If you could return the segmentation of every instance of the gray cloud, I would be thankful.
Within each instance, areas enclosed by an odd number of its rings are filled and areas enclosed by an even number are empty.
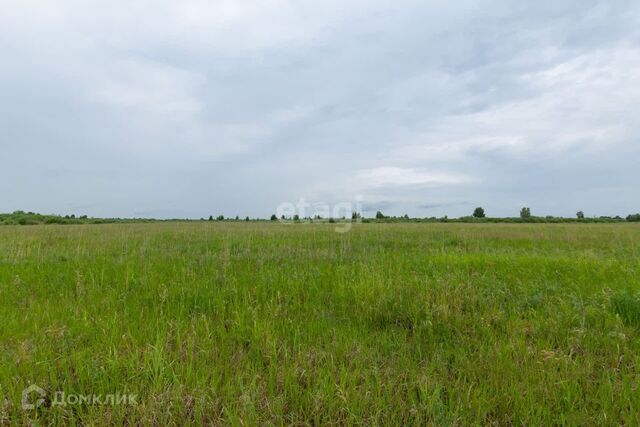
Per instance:
[[[421,204],[417,205],[418,208],[423,209],[433,209],[444,208],[463,205],[468,206],[472,204],[470,202],[462,201],[457,201],[459,202],[437,203],[429,203]]]
[[[397,205],[397,203],[388,201],[381,201],[377,202],[367,203],[362,206],[363,212],[368,213],[387,210]]]
[[[384,1],[264,2],[186,0],[178,3],[138,2],[123,4],[59,0],[45,3],[5,0],[0,22],[0,127],[0,211],[18,210],[122,216],[199,217],[211,214],[267,216],[282,202],[303,198],[331,203],[361,199],[366,206],[384,206],[385,213],[420,215],[427,205],[431,215],[467,215],[470,205],[483,205],[491,215],[516,215],[521,205],[531,206],[534,213],[572,215],[580,209],[592,215],[625,214],[640,210],[634,176],[639,151],[640,126],[634,113],[640,100],[640,5],[635,1],[512,2],[495,0],[450,2]]]

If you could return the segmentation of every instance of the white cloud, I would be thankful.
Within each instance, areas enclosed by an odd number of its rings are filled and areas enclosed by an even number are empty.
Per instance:
[[[531,88],[530,95],[512,101],[501,103],[479,112],[451,115],[441,120],[435,128],[407,136],[408,141],[390,154],[390,158],[410,164],[420,162],[462,161],[471,154],[497,152],[504,156],[518,158],[545,157],[574,149],[600,151],[625,143],[634,135],[640,134],[640,124],[637,120],[636,106],[640,104],[640,74],[634,71],[640,69],[640,48],[623,45],[612,49],[594,51],[577,56],[539,72],[523,75],[520,81]]]
[[[137,60],[112,60],[88,74],[86,67],[82,70],[85,78],[90,77],[86,83],[91,94],[96,101],[105,103],[110,107],[116,109],[127,109],[131,113],[157,114],[166,116],[171,115],[191,115],[196,114],[202,110],[202,104],[198,97],[198,91],[205,81],[201,74],[161,64]],[[83,75],[78,75],[79,79],[83,79]]]
[[[413,169],[385,166],[387,167],[379,167],[358,172],[356,176],[357,185],[362,189],[389,186],[401,186],[418,185],[431,187],[460,184],[472,181],[465,175],[448,172],[430,172]]]

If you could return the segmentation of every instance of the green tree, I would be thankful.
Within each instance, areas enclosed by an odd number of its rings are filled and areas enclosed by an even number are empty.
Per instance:
[[[271,214],[270,220],[273,221],[277,221],[277,217],[274,213],[272,216]]]
[[[212,215],[210,215],[208,220],[211,221],[215,220],[214,219]]]
[[[523,219],[527,219],[531,217],[531,212],[529,207],[523,207],[520,212],[520,217]]]
[[[384,214],[380,211],[377,211],[376,214],[376,219],[381,219],[385,218]]]
[[[482,207],[478,207],[474,209],[473,215],[474,217],[479,218],[483,218],[486,216],[485,213],[484,209]]]
[[[576,214],[577,219],[584,219],[585,217],[583,211],[578,211]]]

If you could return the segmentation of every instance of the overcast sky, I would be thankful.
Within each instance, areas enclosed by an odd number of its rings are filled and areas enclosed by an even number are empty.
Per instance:
[[[78,1],[0,0],[0,211],[26,210],[95,216],[200,217],[211,215],[269,216],[282,202],[361,202],[366,209],[394,215],[431,216],[470,214],[475,206],[483,206],[489,216],[517,216],[521,206],[530,206],[534,215],[620,215],[640,211],[640,2],[636,0],[472,1],[280,0]]]

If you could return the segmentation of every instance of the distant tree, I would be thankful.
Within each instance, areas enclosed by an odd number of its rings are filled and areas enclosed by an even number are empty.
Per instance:
[[[485,213],[484,209],[482,207],[478,207],[474,209],[473,215],[474,217],[479,218],[483,218],[486,216]]]
[[[377,211],[376,214],[376,219],[381,219],[385,218],[384,214],[380,211]]]
[[[217,221],[222,221],[224,220],[224,216],[222,215],[220,215],[216,217]]]
[[[632,214],[627,216],[626,219],[627,221],[632,222],[640,222],[640,213],[636,214]]]
[[[585,217],[583,211],[578,211],[576,214],[577,219],[584,219]]]
[[[246,222],[250,221],[250,219],[248,215],[245,219],[245,221],[248,221]]]
[[[298,214],[295,214],[293,218],[293,219],[295,222],[299,222],[300,220],[300,218]]]
[[[405,214],[403,218],[405,219],[409,219],[409,218],[408,214]]]
[[[214,219],[212,215],[210,215],[208,220],[211,221],[215,220]]]
[[[272,215],[271,215],[270,219],[271,221],[275,221],[277,220],[277,216],[274,214]]]
[[[523,207],[520,212],[520,217],[523,219],[527,219],[531,217],[531,212],[529,207]]]
[[[361,214],[357,212],[353,212],[352,215],[352,220],[359,219],[361,218]]]

